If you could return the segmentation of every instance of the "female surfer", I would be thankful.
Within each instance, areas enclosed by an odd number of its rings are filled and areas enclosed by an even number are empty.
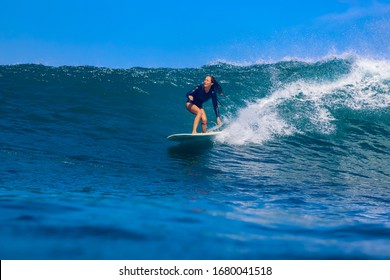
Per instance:
[[[197,133],[197,129],[200,119],[202,126],[202,132],[206,134],[207,124],[207,116],[203,107],[203,103],[207,101],[211,98],[216,116],[218,125],[222,125],[222,122],[220,118],[218,107],[217,92],[221,95],[223,95],[222,88],[213,76],[209,75],[204,78],[203,84],[197,86],[192,90],[186,94],[187,98],[186,107],[188,111],[195,115],[192,132],[193,134]]]

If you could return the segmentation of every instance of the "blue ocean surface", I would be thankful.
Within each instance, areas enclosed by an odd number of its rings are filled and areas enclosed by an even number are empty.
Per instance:
[[[245,66],[219,63],[189,69],[155,68],[114,69],[83,66],[51,67],[31,64],[0,66],[0,259],[288,259],[390,259],[390,61],[351,57],[326,58],[313,62],[290,60]],[[186,93],[201,82],[208,73],[214,75],[223,87],[225,95],[220,97],[223,132],[210,142],[182,145],[165,139],[169,134],[191,132],[193,116],[185,110]],[[205,106],[210,124],[215,118],[210,100]]]

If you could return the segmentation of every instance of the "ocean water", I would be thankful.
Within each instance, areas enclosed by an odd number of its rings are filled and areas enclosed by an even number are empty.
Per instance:
[[[390,61],[358,57],[334,57],[312,62],[293,60],[244,66],[220,63],[192,69],[148,68],[114,69],[82,66],[78,67],[49,67],[41,65],[13,65],[0,67],[0,259],[369,259],[390,259]],[[186,92],[203,81],[206,74],[214,74],[225,90],[220,110],[224,124],[222,133],[211,143],[183,145],[168,141],[166,135],[191,131],[193,116],[184,108]],[[205,106],[210,123],[215,119],[210,100]]]

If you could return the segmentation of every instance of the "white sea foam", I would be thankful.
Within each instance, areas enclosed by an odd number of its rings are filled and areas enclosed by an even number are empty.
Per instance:
[[[236,145],[242,145],[248,143],[255,143],[259,144],[277,137],[291,135],[295,133],[301,133],[314,132],[324,134],[332,134],[337,128],[334,122],[335,118],[332,112],[343,107],[350,110],[375,110],[390,107],[390,60],[377,60],[362,58],[356,58],[349,73],[334,81],[320,82],[301,80],[287,84],[272,92],[268,96],[249,103],[238,111],[236,116],[227,119],[228,124],[223,134],[219,136],[218,140]]]

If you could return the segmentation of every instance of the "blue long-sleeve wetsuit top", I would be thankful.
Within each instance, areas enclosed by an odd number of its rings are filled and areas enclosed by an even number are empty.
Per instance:
[[[220,117],[219,113],[217,95],[215,90],[213,86],[211,88],[209,92],[207,94],[205,91],[203,85],[198,85],[192,90],[186,94],[187,98],[188,98],[187,102],[189,102],[193,104],[202,109],[203,107],[203,103],[207,101],[212,97],[212,101],[214,109],[215,114],[217,118]],[[191,101],[188,97],[188,96],[192,96],[193,97],[193,101]]]

